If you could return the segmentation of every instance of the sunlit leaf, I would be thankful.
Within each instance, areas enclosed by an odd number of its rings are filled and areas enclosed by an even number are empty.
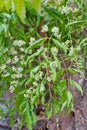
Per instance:
[[[14,3],[17,14],[23,23],[24,21],[25,23],[26,14],[25,1],[23,0],[14,0]]]
[[[42,38],[34,42],[30,45],[28,49],[31,50],[29,49],[33,49],[44,43],[46,40],[46,38]]]
[[[55,39],[52,39],[53,42],[56,46],[57,47],[61,49],[66,53],[66,48],[63,44],[62,46],[62,42],[61,44],[58,40]]]
[[[0,0],[0,10],[1,12],[4,6],[4,0]]]
[[[5,3],[5,7],[8,12],[11,7],[12,1],[13,0],[6,0]]]
[[[40,8],[41,0],[32,0],[33,5],[36,11],[39,12],[40,10]]]

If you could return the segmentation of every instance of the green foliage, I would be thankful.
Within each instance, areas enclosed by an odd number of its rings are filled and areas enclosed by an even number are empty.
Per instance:
[[[11,122],[12,128],[14,124],[14,115],[17,111],[18,115],[17,119],[19,128],[22,129],[22,126],[26,124],[29,130],[32,130],[32,126],[36,123],[37,117],[35,113],[35,109],[37,108],[39,104],[42,104],[45,108],[46,117],[49,118],[53,115],[57,114],[61,112],[65,109],[68,114],[73,107],[74,98],[70,90],[71,86],[75,87],[82,95],[83,91],[80,85],[72,79],[72,74],[80,74],[84,78],[85,78],[83,70],[85,66],[85,57],[87,53],[86,47],[87,45],[87,38],[81,35],[87,23],[87,10],[84,5],[84,1],[70,2],[70,0],[61,0],[60,3],[55,3],[58,1],[47,1],[42,0],[42,1],[38,0],[38,2],[34,0],[33,1],[25,0],[20,1],[15,0],[13,5],[11,0],[4,1],[0,0],[0,12],[1,10],[0,17],[0,95],[3,96],[3,93],[8,89],[13,95],[7,102],[7,107],[6,112],[3,112],[2,108],[0,108],[0,112],[1,116],[5,115],[9,115]]]
[[[26,13],[25,5],[25,1],[24,0],[20,1],[22,0],[14,0],[14,3],[17,14],[23,23],[25,21]]]

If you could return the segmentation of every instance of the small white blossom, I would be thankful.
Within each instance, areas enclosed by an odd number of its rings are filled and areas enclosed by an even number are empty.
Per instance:
[[[12,74],[11,78],[14,79],[18,79],[22,77],[22,76],[21,72],[19,75],[19,73],[17,74]]]
[[[13,93],[15,89],[15,88],[12,84],[9,89],[11,93]]]
[[[58,53],[58,49],[56,47],[52,47],[51,49],[52,53],[57,54]]]
[[[45,89],[44,85],[42,84],[41,83],[40,92],[43,92]]]
[[[24,71],[23,70],[23,69],[24,68],[20,67],[16,69],[20,72]]]
[[[55,63],[57,62],[51,62],[50,65],[52,67],[57,68],[58,66],[59,65]]]
[[[32,50],[29,50],[28,53],[31,54],[32,54]]]
[[[73,12],[73,11],[72,7],[64,6],[60,7],[59,10],[60,10],[62,14],[68,14],[72,12]]]
[[[20,48],[20,50],[21,52],[25,52],[25,49],[24,48]]]
[[[13,72],[17,71],[16,67],[14,66],[12,66],[12,70]]]
[[[3,72],[6,68],[6,65],[4,63],[0,68]]]
[[[50,82],[51,82],[51,77],[47,77],[47,81]]]
[[[33,84],[34,86],[38,86],[38,83],[37,82],[33,82]]]
[[[13,43],[14,46],[19,46],[20,47],[26,44],[26,42],[22,40],[15,40]]]
[[[6,48],[5,50],[4,48],[4,53],[8,52],[8,48]]]
[[[35,38],[33,37],[30,38],[30,44],[29,42],[30,46],[34,41],[35,43]]]
[[[28,94],[24,94],[24,97],[27,98],[30,96]]]
[[[14,56],[13,61],[15,63],[17,63],[19,60],[20,59],[16,56]]]
[[[76,48],[77,51],[80,51],[81,49],[80,45],[79,47],[78,45]]]
[[[8,73],[2,74],[2,78],[3,76],[4,78],[9,76],[11,74],[7,72]]]
[[[49,26],[46,25],[42,26],[42,32],[48,32],[48,27]]]
[[[75,55],[74,54],[74,49],[75,48],[71,47],[70,48],[69,56]]]
[[[17,53],[17,52],[13,46],[10,50],[10,52],[12,55],[16,55]]]
[[[13,82],[12,80],[10,84],[12,85],[16,84],[17,86],[18,82],[19,81],[13,80]]]
[[[11,59],[9,59],[11,58],[7,59],[6,64],[10,64],[11,63]]]
[[[59,33],[59,28],[57,27],[53,27],[52,29],[52,33]]]
[[[54,36],[60,39],[61,35],[59,33],[59,28],[57,27],[53,27],[52,30],[51,30]]]
[[[20,55],[20,59],[23,59],[24,57],[24,55]]]

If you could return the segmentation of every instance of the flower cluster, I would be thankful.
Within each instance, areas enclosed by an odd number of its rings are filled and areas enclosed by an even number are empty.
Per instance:
[[[56,38],[60,39],[61,38],[61,34],[59,32],[59,28],[57,27],[53,27],[51,31]]]
[[[42,32],[48,32],[48,27],[49,26],[46,25],[42,26]]]

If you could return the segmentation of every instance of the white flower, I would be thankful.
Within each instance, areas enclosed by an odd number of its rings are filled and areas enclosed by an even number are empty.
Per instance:
[[[23,70],[23,69],[24,68],[20,67],[16,69],[20,72],[24,71]]]
[[[60,10],[62,14],[68,14],[73,11],[75,11],[71,8],[73,7],[63,6],[58,9]]]
[[[51,82],[51,77],[47,77],[47,81],[50,82]]]
[[[19,39],[18,44],[19,47],[25,45],[27,43],[25,41],[21,40],[20,41]]]
[[[12,71],[15,72],[17,70],[15,66],[12,66]]]
[[[20,59],[23,59],[25,57],[22,55],[20,55]]]
[[[59,66],[55,63],[57,62],[52,62],[51,61],[50,66],[56,68]]]
[[[11,61],[10,57],[9,60],[8,58],[6,62],[8,65]]]
[[[12,74],[11,78],[14,79],[18,79],[22,77],[22,76],[21,72],[19,75],[19,73],[17,74]]]
[[[34,86],[38,86],[38,83],[37,82],[33,82],[33,84]]]
[[[72,56],[74,53],[74,49],[75,48],[71,47],[70,48],[69,56]]]
[[[22,40],[15,40],[13,43],[14,46],[19,46],[20,47],[26,44],[26,42]]]
[[[37,81],[41,78],[40,77],[38,72],[35,76],[35,80]]]
[[[27,94],[31,93],[32,88],[30,88],[27,90],[26,91]]]
[[[6,65],[4,63],[0,68],[3,72],[6,68]]]
[[[20,50],[21,52],[25,52],[25,49],[24,48],[20,48]]]
[[[30,38],[30,44],[29,42],[30,46],[34,41],[35,43],[35,38],[33,37]]]
[[[11,81],[10,85],[16,87],[17,87],[18,83],[18,81],[16,80],[12,80],[14,81]]]
[[[8,73],[2,74],[2,78],[3,76],[4,78],[9,76],[11,74],[7,72]]]
[[[53,27],[51,31],[53,32],[51,33],[57,33],[58,35],[59,31],[59,28],[57,27]]]
[[[44,85],[42,84],[41,83],[40,92],[43,92],[45,89]]]
[[[42,26],[42,32],[48,32],[48,27],[49,26],[46,25]]]
[[[32,50],[28,50],[30,51],[27,53],[32,54]]]
[[[24,97],[27,98],[30,96],[28,94],[24,94]]]
[[[12,84],[9,89],[11,93],[13,93],[15,89],[15,88]]]
[[[8,48],[6,48],[5,50],[4,48],[4,53],[8,52]]]
[[[12,55],[16,55],[17,53],[17,52],[13,46],[10,50],[10,52]]]
[[[76,12],[78,12],[80,10],[76,8],[75,7],[73,11]]]
[[[59,33],[59,28],[57,27],[53,27],[52,30],[51,30],[54,36],[60,39],[61,35]]]
[[[57,54],[58,53],[58,49],[56,47],[52,47],[51,49],[52,53]]]
[[[80,51],[81,49],[80,45],[79,47],[78,45],[76,48],[77,51]]]
[[[13,61],[15,63],[17,63],[19,60],[20,59],[16,56],[14,56]]]

